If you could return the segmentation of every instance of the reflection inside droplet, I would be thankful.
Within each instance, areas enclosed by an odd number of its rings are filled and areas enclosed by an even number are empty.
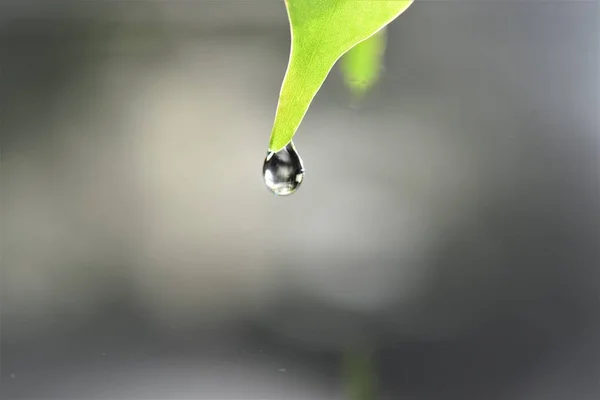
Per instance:
[[[263,166],[263,178],[268,189],[276,195],[283,196],[289,195],[295,192],[303,181],[305,170],[301,159],[293,143],[291,141],[285,148],[276,153],[269,151],[265,159]]]

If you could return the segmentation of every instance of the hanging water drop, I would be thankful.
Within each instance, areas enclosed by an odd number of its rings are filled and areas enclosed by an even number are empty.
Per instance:
[[[263,168],[263,178],[268,189],[276,195],[282,196],[286,196],[295,192],[303,181],[305,170],[301,159],[293,143],[291,141],[285,148],[276,153],[269,151],[264,161]]]

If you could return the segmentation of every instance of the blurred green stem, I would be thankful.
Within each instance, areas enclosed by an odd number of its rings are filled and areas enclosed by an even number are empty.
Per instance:
[[[373,353],[368,347],[363,346],[359,347],[354,347],[346,351],[343,357],[342,375],[343,385],[349,400],[375,400],[377,396],[377,372]]]

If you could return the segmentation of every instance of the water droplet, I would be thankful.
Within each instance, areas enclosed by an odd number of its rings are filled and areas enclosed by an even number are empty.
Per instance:
[[[276,195],[282,196],[286,196],[295,192],[303,181],[305,170],[301,159],[292,142],[290,142],[285,148],[276,153],[269,151],[265,159],[263,166],[263,178],[268,189]]]

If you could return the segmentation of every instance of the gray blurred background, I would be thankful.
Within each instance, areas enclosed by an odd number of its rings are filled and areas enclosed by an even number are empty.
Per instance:
[[[362,345],[375,353],[381,399],[409,400],[583,400],[600,398],[600,268],[599,3],[592,1],[418,1],[389,28],[389,43],[382,82],[355,111],[337,69],[332,72],[294,139],[308,169],[303,187],[291,198],[274,198],[264,187],[260,173],[288,55],[289,30],[282,0],[116,1],[0,0],[1,210],[1,399],[117,399],[346,399],[340,368],[344,353]]]

